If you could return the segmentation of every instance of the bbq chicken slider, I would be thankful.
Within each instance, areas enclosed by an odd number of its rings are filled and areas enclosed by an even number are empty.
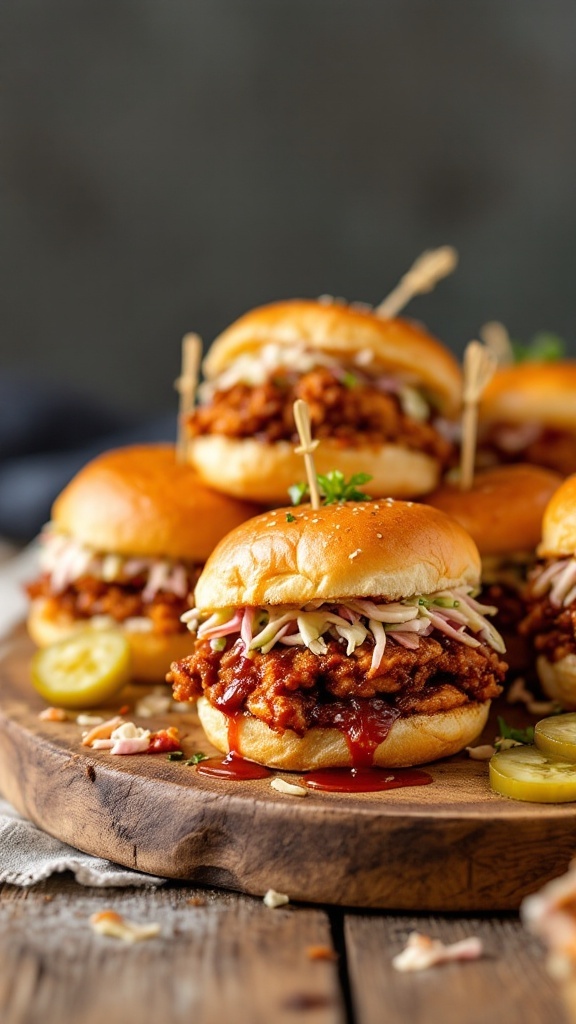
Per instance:
[[[531,577],[527,593],[528,613],[521,627],[522,631],[531,638],[538,654],[537,667],[542,686],[548,696],[557,701],[564,708],[576,709],[576,474],[565,480],[550,501],[544,514],[542,536],[538,551],[541,560]]]
[[[205,383],[200,390],[200,404],[188,419],[189,455],[205,482],[228,493],[270,504],[285,503],[288,486],[301,476],[301,461],[293,449],[298,437],[292,412],[294,401],[301,398],[309,404],[313,435],[323,441],[316,457],[318,473],[324,474],[335,467],[349,477],[359,466],[370,475],[372,496],[412,497],[432,491],[453,453],[449,420],[457,414],[461,391],[460,369],[451,354],[421,326],[403,319],[383,319],[368,307],[359,307],[335,300],[315,301],[295,300],[275,303],[249,311],[215,340],[204,362]]]
[[[51,521],[42,533],[41,577],[27,588],[32,599],[28,623],[31,638],[40,646],[48,645],[81,628],[120,626],[131,643],[133,677],[148,680],[163,679],[169,661],[190,651],[191,636],[179,618],[190,606],[190,597],[204,562],[218,541],[229,531],[255,513],[254,507],[205,488],[191,467],[177,463],[173,446],[134,446],[107,452],[85,466],[54,502]]]
[[[176,700],[197,700],[200,719],[210,742],[223,753],[231,751],[271,767],[302,771],[325,767],[411,766],[456,753],[477,736],[485,725],[491,698],[499,694],[505,669],[502,640],[473,596],[479,587],[480,559],[473,541],[457,522],[427,506],[389,500],[281,510],[259,516],[236,529],[218,545],[200,577],[195,594],[197,637],[193,654],[170,667]]]
[[[550,468],[564,476],[576,472],[576,362],[564,361],[552,362],[524,362],[499,369],[485,390],[480,407],[479,464],[527,462]]]
[[[482,560],[482,601],[497,608],[495,623],[505,639],[508,664],[512,670],[525,671],[531,662],[531,653],[525,639],[518,634],[518,627],[526,612],[524,590],[528,573],[536,563],[536,549],[541,537],[543,515],[549,501],[562,482],[562,477],[550,470],[526,464],[520,464],[483,470],[476,474],[470,489],[464,491],[456,484],[446,484],[425,499],[427,503],[455,518],[475,540]]]

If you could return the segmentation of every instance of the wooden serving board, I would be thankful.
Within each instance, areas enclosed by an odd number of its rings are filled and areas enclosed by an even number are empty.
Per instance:
[[[73,721],[52,724],[37,718],[44,705],[28,683],[31,645],[20,628],[0,650],[0,789],[18,810],[52,835],[82,850],[144,872],[225,887],[261,896],[269,887],[288,894],[294,900],[363,907],[426,911],[500,910],[517,908],[522,898],[565,870],[576,849],[576,805],[534,805],[500,798],[489,792],[487,764],[459,756],[429,766],[433,785],[360,795],[311,792],[303,799],[272,790],[269,779],[247,782],[227,782],[198,775],[194,768],[168,761],[165,755],[113,756],[81,746],[81,728]],[[135,722],[156,730],[175,723],[186,736],[183,749],[188,756],[199,750],[213,754],[192,709],[189,714],[166,714]],[[299,776],[277,773],[298,782]]]

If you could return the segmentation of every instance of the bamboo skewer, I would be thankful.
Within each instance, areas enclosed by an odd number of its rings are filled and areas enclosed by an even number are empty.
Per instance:
[[[480,336],[485,345],[496,355],[499,366],[507,366],[512,365],[515,361],[514,352],[509,333],[505,325],[498,321],[489,321],[480,328]]]
[[[320,508],[320,497],[313,454],[319,444],[319,440],[312,440],[309,408],[307,403],[300,398],[294,402],[293,408],[294,417],[300,440],[300,446],[295,449],[296,454],[303,454],[310,493],[310,501],[312,509],[316,510]]]
[[[456,249],[451,246],[444,246],[434,250],[428,250],[421,254],[393,290],[374,310],[376,315],[386,319],[395,317],[415,295],[432,291],[440,280],[454,271],[458,263],[458,255]]]
[[[469,343],[464,354],[463,368],[464,380],[463,395],[462,440],[460,468],[460,490],[469,490],[473,483],[477,436],[479,402],[484,390],[497,368],[497,358],[492,350],[474,340]]]
[[[180,396],[179,404],[176,455],[177,462],[184,464],[187,460],[187,442],[185,428],[185,419],[193,410],[197,391],[202,350],[202,344],[200,336],[194,333],[189,333],[184,336],[182,343],[182,367],[180,376],[176,380],[174,385]]]

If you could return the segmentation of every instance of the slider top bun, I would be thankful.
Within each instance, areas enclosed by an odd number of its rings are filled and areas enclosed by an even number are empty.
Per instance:
[[[378,502],[363,502],[324,506],[315,511],[308,505],[265,513],[241,525],[221,541],[206,564],[195,591],[196,605],[201,612],[232,606],[289,604],[301,606],[311,601],[333,601],[341,598],[382,596],[393,600],[428,593],[459,585],[477,585],[480,574],[480,558],[474,542],[459,524],[441,512],[424,505],[384,499]]]
[[[403,371],[415,377],[437,401],[440,409],[449,416],[459,409],[462,384],[459,365],[449,351],[422,327],[412,321],[380,318],[372,312],[338,301],[288,300],[259,307],[245,314],[215,339],[203,364],[204,374],[209,379],[214,378],[239,356],[257,352],[264,344],[290,345],[301,344],[342,358],[353,357],[363,350],[372,351],[375,362],[383,368]]]
[[[576,430],[576,362],[560,361],[543,363],[522,363],[499,369],[487,386],[480,403],[480,417],[482,421],[521,423],[529,421],[543,424],[552,428]]]
[[[555,557],[576,554],[576,473],[565,480],[552,497],[544,513],[542,529],[542,539],[538,549],[539,557]]]
[[[163,557],[194,562],[204,562],[218,541],[229,531],[258,511],[257,507],[210,490],[201,481],[192,467],[177,462],[174,445],[145,445],[121,448],[106,452],[87,464],[68,485],[55,501],[52,511],[52,522],[81,542],[97,550],[144,557]]]
[[[498,467],[477,473],[469,490],[463,491],[456,485],[446,484],[425,498],[426,503],[438,508],[458,521],[473,538],[482,556],[503,555],[523,551],[533,551],[540,540],[543,514],[550,499],[562,482],[562,477],[551,470],[532,465],[519,464]]]

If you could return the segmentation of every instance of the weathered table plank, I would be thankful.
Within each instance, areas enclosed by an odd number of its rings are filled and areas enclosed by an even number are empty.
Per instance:
[[[333,949],[329,919],[322,910],[290,907],[271,910],[259,900],[223,892],[171,885],[153,890],[86,889],[63,876],[26,890],[6,885],[0,893],[0,1020],[5,1024],[130,1024],[134,1021],[166,1021],[172,1024],[224,1024],[292,1024],[301,1020],[304,1009],[306,1024],[344,1024],[345,1016],[338,977],[338,963],[333,960],[312,960],[308,947],[317,946]],[[161,937],[133,945],[94,934],[87,921],[93,912],[114,908],[133,921],[161,923]]]
[[[504,1021],[509,1024],[565,1024],[565,1017],[558,986],[546,973],[544,952],[538,942],[526,933],[516,916],[497,918],[419,917],[387,915],[346,914],[344,926],[352,1000],[358,1024],[486,1024],[490,1021]],[[450,943],[475,934],[484,940],[486,955],[479,961],[447,964],[423,972],[401,973],[392,968],[392,957],[402,949],[409,933],[415,930]]]

